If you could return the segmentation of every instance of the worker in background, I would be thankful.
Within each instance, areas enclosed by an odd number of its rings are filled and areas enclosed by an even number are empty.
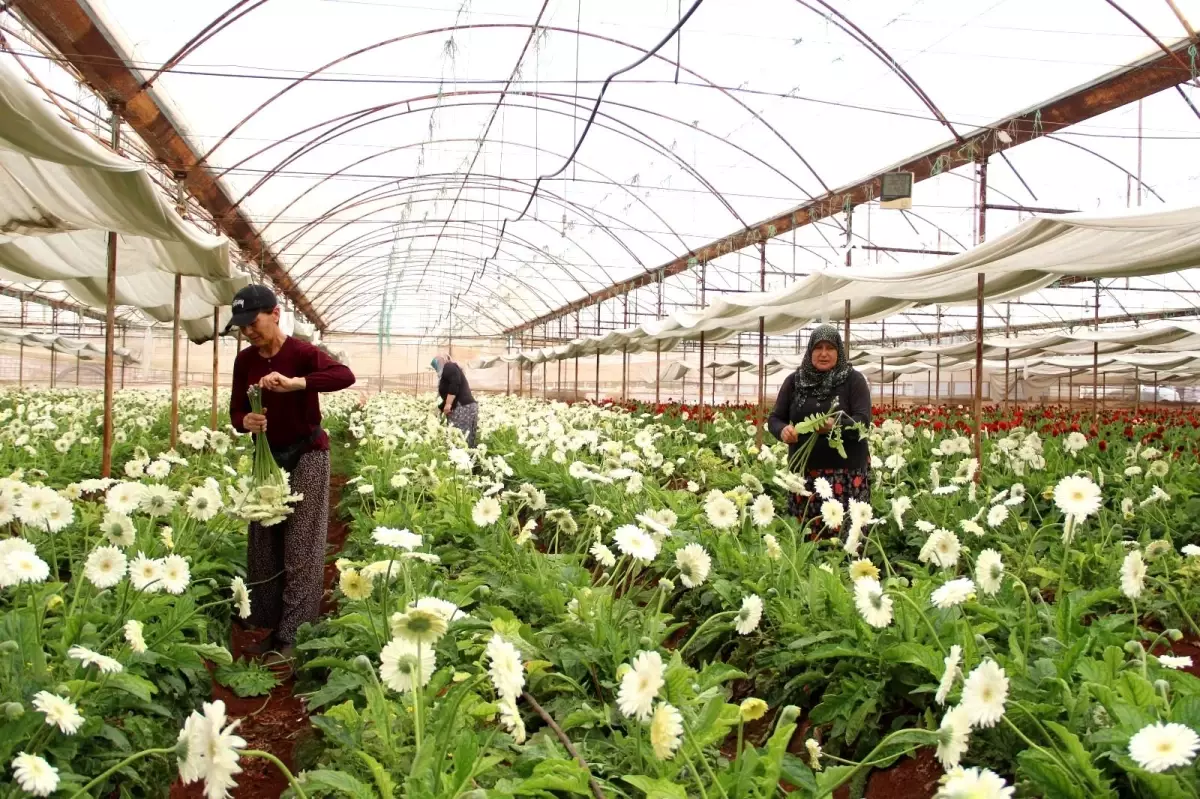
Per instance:
[[[438,377],[439,412],[445,415],[449,422],[464,433],[468,447],[475,447],[478,421],[478,406],[472,395],[468,381],[461,367],[451,359],[450,354],[442,354],[433,358],[431,364]]]
[[[328,434],[321,427],[320,393],[340,391],[356,383],[352,371],[313,345],[286,335],[279,326],[280,310],[274,293],[264,285],[249,285],[235,294],[229,328],[238,328],[251,346],[238,354],[234,363],[230,412],[232,425],[240,431],[266,436],[277,464],[290,475],[290,492],[304,496],[284,522],[268,527],[252,522],[249,527],[247,580],[251,593],[250,625],[272,631],[250,654],[270,654],[268,665],[283,665],[290,662],[297,629],[304,623],[317,621],[322,594],[329,512],[330,455]],[[252,413],[247,389],[254,384],[262,388],[263,414]]]

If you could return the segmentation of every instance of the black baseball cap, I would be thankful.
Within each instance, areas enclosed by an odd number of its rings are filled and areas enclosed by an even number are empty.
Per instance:
[[[236,293],[232,302],[232,316],[226,330],[236,327],[244,327],[252,324],[260,312],[269,312],[278,305],[276,296],[266,285],[254,284],[244,287]]]

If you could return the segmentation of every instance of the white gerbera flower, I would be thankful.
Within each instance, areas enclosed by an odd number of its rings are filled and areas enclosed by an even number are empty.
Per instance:
[[[422,537],[405,529],[399,530],[380,526],[373,531],[372,538],[376,544],[411,551],[422,545]]]
[[[1181,553],[1187,557],[1200,557],[1200,546],[1193,544],[1189,544],[1181,547]]]
[[[989,548],[982,551],[977,559],[975,571],[975,578],[981,590],[985,595],[994,596],[1001,588],[1004,571],[1004,567],[1001,554],[997,551]]]
[[[893,619],[893,599],[885,594],[878,579],[870,577],[862,577],[854,581],[855,604],[858,611],[865,621],[873,627],[881,629],[890,625]]]
[[[767,556],[772,560],[779,560],[782,556],[782,550],[775,536],[769,533],[764,535],[763,540]]]
[[[1054,502],[1062,513],[1079,521],[1097,513],[1101,505],[1101,490],[1088,476],[1073,475],[1062,478],[1055,487],[1053,493]]]
[[[960,666],[962,650],[961,646],[956,644],[951,646],[950,653],[944,660],[945,669],[940,681],[934,700],[940,705],[944,705],[948,696],[961,672]]]
[[[616,559],[610,548],[598,541],[593,543],[589,551],[599,564],[605,568],[612,568],[616,563]]]
[[[103,590],[118,584],[125,575],[127,570],[127,558],[120,550],[112,546],[102,546],[94,550],[88,557],[85,563],[85,577],[96,587]]]
[[[79,661],[86,666],[95,666],[103,673],[109,674],[123,672],[123,667],[119,662],[112,658],[95,652],[85,647],[76,645],[71,647],[67,653],[68,657]]]
[[[3,566],[0,570],[0,581],[5,587],[27,583],[33,584],[44,582],[49,576],[49,565],[33,552],[22,548],[10,551],[5,557]]]
[[[126,515],[110,510],[104,517],[101,526],[103,533],[112,545],[120,547],[127,547],[133,545],[136,539],[136,531],[132,520]]]
[[[949,772],[934,799],[1011,799],[1014,793],[1014,788],[1006,784],[1003,778],[988,769],[972,768],[965,770],[959,767]]]
[[[841,503],[835,500],[827,500],[822,503],[820,510],[820,515],[822,520],[827,527],[835,530],[840,528],[844,520],[844,509]]]
[[[11,765],[14,776],[21,789],[34,796],[43,797],[49,796],[58,788],[59,782],[58,769],[52,766],[42,757],[21,752],[13,759]]]
[[[962,756],[969,747],[969,738],[972,727],[969,715],[964,705],[960,704],[950,710],[944,715],[938,730],[938,742],[935,755],[946,770],[952,769],[958,766]]]
[[[1193,659],[1189,656],[1158,655],[1157,659],[1160,665],[1166,668],[1173,669],[1181,669],[1190,668],[1193,664]]]
[[[919,560],[924,563],[933,563],[942,568],[953,568],[957,563],[961,550],[961,546],[957,537],[953,532],[938,527],[929,537],[919,553]]]
[[[172,554],[165,557],[162,561],[162,573],[161,582],[162,590],[173,595],[181,595],[187,588],[190,582],[190,571],[188,563],[182,556]]]
[[[126,640],[130,645],[132,651],[136,654],[141,654],[147,651],[147,646],[144,637],[144,628],[142,622],[135,620],[128,620],[124,626],[124,636]]]
[[[817,477],[814,481],[814,490],[821,499],[830,501],[833,497],[833,490],[831,485],[827,479],[823,477]]]
[[[708,521],[714,528],[719,530],[728,529],[736,525],[738,521],[738,513],[736,505],[729,498],[722,496],[717,496],[705,502],[705,511]]]
[[[339,575],[338,587],[346,598],[352,601],[362,601],[368,598],[373,594],[374,582],[372,575],[353,568],[345,568]]]
[[[1139,597],[1143,591],[1147,570],[1140,550],[1135,549],[1126,555],[1121,570],[1121,591],[1127,598],[1134,599]]]
[[[695,543],[691,543],[676,551],[675,555],[676,565],[680,572],[680,580],[686,588],[694,588],[705,583],[711,567],[711,557],[701,545]]]
[[[964,682],[962,704],[973,727],[985,728],[994,726],[1004,715],[1006,701],[1009,689],[1009,681],[1004,671],[994,660],[986,659],[973,670]]]
[[[502,509],[499,501],[493,497],[484,497],[477,501],[472,510],[472,520],[477,527],[484,528],[489,526],[498,521],[501,515]]]
[[[47,724],[58,727],[60,731],[68,735],[75,735],[84,722],[84,719],[73,702],[46,691],[40,691],[33,697],[33,705],[36,710],[45,714]]]
[[[245,619],[249,617],[251,613],[250,594],[242,577],[238,576],[232,579],[230,587],[234,601],[238,609],[239,618]]]
[[[769,526],[774,521],[775,515],[775,508],[774,503],[768,495],[764,494],[760,494],[756,499],[751,507],[751,517],[754,525],[761,528]]]
[[[406,638],[395,638],[385,645],[381,653],[380,679],[391,689],[400,693],[412,691],[415,687],[423,687],[427,685],[436,669],[436,652],[434,646],[420,646]]]
[[[180,778],[185,785],[204,780],[207,799],[219,799],[228,795],[231,789],[237,786],[233,777],[243,769],[238,765],[239,751],[246,747],[246,741],[233,733],[241,721],[236,720],[226,725],[227,720],[223,700],[203,704],[203,713],[194,710],[185,723],[178,740],[184,746],[185,756],[179,763]]]
[[[411,607],[439,614],[445,619],[448,624],[467,618],[467,614],[452,602],[431,596],[424,596],[409,605]]]
[[[654,701],[665,682],[664,677],[665,668],[660,655],[654,651],[642,651],[637,654],[632,663],[630,670],[623,675],[618,693],[618,707],[623,715],[644,721],[649,718],[653,710]]]
[[[912,498],[905,496],[898,496],[892,499],[891,515],[900,530],[904,530],[904,515],[912,508]]]
[[[931,602],[940,609],[945,609],[957,606],[968,600],[975,593],[975,584],[970,578],[958,578],[947,582],[934,591],[931,596]]]
[[[446,633],[448,626],[447,622],[440,613],[413,607],[402,613],[394,613],[390,620],[390,627],[393,637],[406,639],[425,648],[431,647]]]
[[[1169,723],[1157,722],[1143,728],[1132,737],[1129,743],[1129,753],[1142,769],[1154,773],[1160,773],[1173,768],[1187,766],[1191,764],[1200,748],[1200,737],[1194,729],[1179,723]]]
[[[650,727],[650,739],[655,756],[661,760],[668,760],[672,758],[682,743],[683,725],[681,712],[669,703],[660,702],[654,711]]]
[[[619,550],[624,554],[644,563],[648,563],[654,560],[658,553],[658,548],[652,537],[636,525],[623,525],[614,532],[614,540]]]
[[[178,493],[163,485],[153,484],[143,486],[138,508],[151,517],[168,516],[174,508],[179,498]]]
[[[993,528],[998,527],[1006,521],[1009,515],[1009,511],[1007,506],[1003,504],[994,504],[989,509],[986,518],[987,526]]]
[[[495,633],[487,645],[485,653],[489,661],[489,674],[498,696],[515,701],[521,695],[525,682],[524,668],[519,650]]]
[[[750,634],[758,628],[763,614],[763,601],[758,595],[752,594],[743,598],[742,606],[738,612],[735,623],[735,629],[738,634],[745,636]]]

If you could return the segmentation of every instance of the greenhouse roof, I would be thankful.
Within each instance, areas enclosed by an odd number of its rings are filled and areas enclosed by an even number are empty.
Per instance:
[[[1023,111],[1035,126],[1049,101],[1169,48],[1194,77],[1196,49],[1178,45],[1200,16],[1200,0],[1152,0],[824,2],[820,0],[768,0],[752,5],[702,1],[677,35],[646,61],[613,80],[596,106],[605,77],[643,57],[671,31],[690,4],[567,0],[512,0],[503,4],[436,0],[296,0],[281,2],[163,4],[154,0],[94,0],[86,5],[154,92],[331,330],[385,335],[498,336],[700,249],[711,242]],[[1200,162],[1190,156],[1200,135],[1200,88],[1185,83],[1011,148],[992,160],[987,195],[992,206],[1113,212],[1137,205],[1199,205]],[[979,239],[975,170],[949,163],[916,186],[910,212],[860,205],[853,218],[851,265],[911,271],[970,248]],[[622,328],[760,287],[758,247],[723,254],[700,265],[611,303],[553,320],[533,331],[544,340]],[[766,243],[766,289],[779,290],[815,269],[846,261],[846,214],[838,209]],[[1107,315],[1196,306],[1195,274],[1104,280],[1098,313]],[[1096,314],[1093,285],[1051,287],[989,308],[989,325],[1070,322]],[[931,332],[933,314],[915,311],[885,320],[888,337]],[[61,66],[14,39],[35,74],[65,94]],[[985,221],[989,238],[1012,228],[1030,213],[992,207]],[[177,58],[199,33],[219,18],[210,36]],[[973,322],[950,314],[945,329],[974,328]]]

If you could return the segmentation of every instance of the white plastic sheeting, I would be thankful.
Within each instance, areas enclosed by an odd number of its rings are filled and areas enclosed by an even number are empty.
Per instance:
[[[519,353],[531,363],[605,353],[671,349],[680,341],[697,339],[702,332],[709,341],[719,341],[737,333],[757,330],[762,318],[767,334],[787,333],[831,315],[841,319],[845,301],[849,301],[851,319],[871,322],[922,305],[952,306],[976,303],[977,274],[985,274],[985,298],[988,302],[1007,301],[1046,287],[1065,276],[1082,275],[1093,278],[1137,277],[1169,273],[1200,266],[1200,206],[1109,215],[1076,214],[1034,217],[1001,236],[931,267],[905,272],[867,267],[827,267],[778,291],[723,296],[702,311],[680,311],[662,319],[596,337],[577,339],[564,345]]]
[[[0,328],[0,343],[50,349],[62,354],[79,357],[86,360],[104,358],[104,349],[89,342],[54,334]],[[140,359],[136,353],[124,347],[115,347],[114,352],[117,362],[138,363]]]
[[[158,321],[173,320],[174,274],[183,275],[180,320],[193,340],[212,336],[213,305],[227,305],[247,279],[232,272],[227,239],[207,234],[184,220],[161,194],[144,167],[111,152],[67,124],[6,64],[0,64],[0,279],[16,282],[57,281],[79,302],[102,309],[106,303],[107,231],[119,233],[117,304],[139,308]]]

